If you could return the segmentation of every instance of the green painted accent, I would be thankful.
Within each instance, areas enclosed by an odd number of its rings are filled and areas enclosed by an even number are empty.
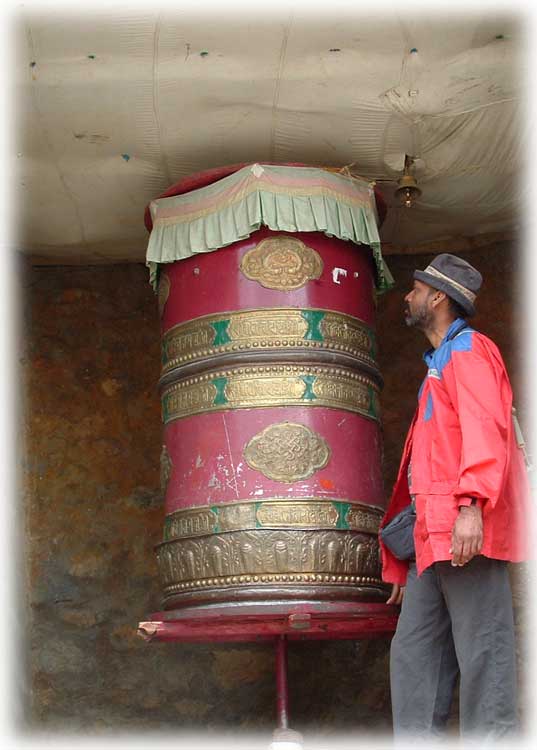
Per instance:
[[[163,423],[167,422],[169,416],[169,412],[167,404],[168,398],[165,396],[162,400],[162,419]]]
[[[302,400],[315,401],[316,397],[312,389],[312,387],[315,381],[317,376],[305,375],[301,377],[306,386],[306,390],[303,396],[302,395]]]
[[[220,530],[219,515],[219,510],[218,506],[210,506],[210,510],[215,513],[216,517],[215,525],[213,528],[213,533],[220,533],[221,529]]]
[[[377,345],[376,338],[375,334],[371,331],[367,329],[367,333],[370,343],[370,354],[375,361],[377,357]]]
[[[338,512],[338,519],[336,528],[341,529],[348,529],[349,527],[346,518],[348,512],[351,507],[351,503],[335,502],[334,501],[333,505]]]
[[[324,338],[323,335],[319,327],[326,314],[324,311],[310,310],[302,310],[301,313],[302,316],[308,324],[308,328],[303,339],[323,342]]]
[[[226,320],[216,321],[210,324],[215,331],[215,337],[213,341],[213,346],[220,346],[228,343],[232,341],[232,339],[229,335],[227,329],[230,323],[230,319],[224,319]]]
[[[162,365],[165,365],[168,359],[168,352],[167,350],[168,344],[167,340],[163,339],[162,340],[161,353],[161,357]]]
[[[378,420],[378,416],[376,408],[376,400],[375,393],[374,389],[370,386],[368,386],[369,400],[370,401],[368,410],[368,414]]]
[[[257,515],[258,511],[262,506],[263,502],[256,502],[255,505],[255,529],[264,528],[260,522],[259,521]]]
[[[164,523],[163,536],[163,541],[167,541],[169,538],[169,529],[171,522],[169,518],[165,517]]]
[[[219,406],[226,405],[228,402],[225,392],[225,388],[229,378],[223,377],[220,378],[215,378],[210,382],[217,388],[217,392],[213,402],[213,406]]]

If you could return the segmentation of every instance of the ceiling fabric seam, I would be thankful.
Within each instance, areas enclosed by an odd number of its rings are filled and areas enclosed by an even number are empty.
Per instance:
[[[527,95],[522,27],[513,19],[496,19],[483,11],[474,16],[445,18],[396,12],[389,17],[347,18],[337,12],[322,17],[301,12],[292,1],[271,19],[255,19],[255,8],[235,19],[212,14],[170,13],[158,4],[141,12],[109,10],[83,18],[70,14],[36,14],[26,5],[21,9],[12,76],[18,123],[12,135],[15,178],[11,187],[18,210],[16,246],[22,251],[97,262],[112,259],[142,261],[147,238],[139,209],[173,184],[225,166],[252,162],[322,164],[333,170],[346,163],[351,173],[378,184],[389,210],[379,233],[382,241],[407,246],[458,234],[502,231],[519,223],[529,128],[525,118]],[[423,194],[409,211],[393,195],[403,171],[405,155],[415,158],[412,171]]]
[[[153,36],[153,109],[155,120],[158,139],[158,145],[161,155],[161,159],[166,177],[166,181],[168,184],[172,182],[171,174],[163,145],[161,126],[158,109],[158,89],[159,85],[158,62],[159,36],[160,36],[162,12],[160,12],[157,19]]]
[[[438,114],[430,114],[422,115],[422,117],[438,118],[447,117],[456,117],[460,115],[469,114],[487,108],[494,106],[511,102],[518,101],[518,97],[510,97],[512,98],[503,99],[492,102],[483,103],[472,108],[455,112],[449,112]]]
[[[275,142],[276,122],[279,99],[281,80],[283,72],[288,40],[293,21],[293,14],[291,12],[287,26],[284,32],[284,37],[281,44],[276,83],[273,101],[272,114],[272,121],[270,141],[270,160],[274,162],[275,156]]]
[[[409,50],[413,45],[412,34],[409,29],[407,24],[401,14],[396,12],[395,15],[399,29],[403,38],[403,50],[399,80],[397,84],[397,87],[401,86],[407,72],[409,57]]]
[[[87,246],[87,240],[84,229],[83,223],[78,204],[67,184],[66,180],[58,163],[56,152],[51,141],[48,136],[47,127],[39,108],[36,96],[35,87],[33,84],[33,76],[31,76],[30,83],[31,98],[33,108],[40,122],[43,123],[42,131],[44,140],[45,140],[50,153],[54,154],[54,164],[60,181],[65,191],[67,197],[71,202],[78,221],[82,244]],[[26,24],[28,42],[32,53],[32,59],[35,59],[35,48],[30,23],[28,20]]]

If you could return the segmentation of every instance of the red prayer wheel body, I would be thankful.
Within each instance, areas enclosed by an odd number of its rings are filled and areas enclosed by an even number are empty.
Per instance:
[[[226,247],[160,266],[158,288],[162,327],[162,375],[160,383],[164,426],[164,442],[161,467],[165,497],[164,539],[156,548],[164,589],[164,609],[218,602],[332,600],[384,601],[387,592],[381,581],[377,535],[384,504],[378,396],[382,381],[375,361],[375,268],[370,247],[312,232],[281,232],[263,228]]]
[[[376,362],[375,305],[380,260],[369,245],[336,238],[338,228],[348,238],[355,230],[360,243],[377,234],[370,227],[374,213],[382,219],[386,209],[379,193],[317,170],[287,169],[234,165],[187,177],[160,197],[185,196],[154,214],[160,227],[171,226],[171,250],[157,234],[158,295],[162,329],[162,373],[160,384],[164,430],[161,470],[165,499],[164,539],[156,550],[164,588],[163,609],[231,603],[326,601],[386,601],[386,588],[380,578],[378,526],[384,511],[378,394],[382,383]],[[312,198],[314,225],[326,209],[337,231],[283,231],[239,225],[246,214],[234,215],[230,234],[248,238],[230,242],[229,221],[238,199],[252,196],[252,173],[265,191],[263,210],[278,209],[267,221],[252,218],[259,206],[251,200],[246,211],[248,220],[258,225],[289,224]],[[215,244],[205,228],[217,234],[221,227],[227,241]],[[186,259],[182,242],[191,243],[199,244]],[[149,207],[145,219],[148,230],[155,229]]]

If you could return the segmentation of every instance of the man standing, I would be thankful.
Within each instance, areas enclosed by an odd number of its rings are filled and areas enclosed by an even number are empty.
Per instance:
[[[405,298],[405,323],[422,331],[432,346],[424,355],[428,371],[418,394],[418,406],[406,440],[398,476],[382,527],[412,502],[417,513],[414,531],[415,559],[400,560],[381,542],[383,578],[394,585],[388,603],[402,603],[402,608],[391,648],[390,667],[394,737],[433,737],[441,733],[448,718],[455,682],[460,673],[460,728],[463,738],[499,738],[512,732],[517,725],[514,627],[507,561],[518,562],[527,557],[523,531],[529,520],[529,491],[522,453],[516,443],[512,419],[512,391],[501,355],[493,342],[470,327],[465,320],[475,313],[474,302],[483,280],[478,271],[465,261],[450,254],[441,254],[423,271],[414,271],[414,287]]]

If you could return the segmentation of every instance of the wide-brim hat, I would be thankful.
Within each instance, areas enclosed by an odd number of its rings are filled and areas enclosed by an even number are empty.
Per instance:
[[[461,306],[469,318],[475,314],[475,301],[482,284],[482,276],[475,268],[466,261],[452,254],[445,253],[437,256],[423,271],[419,270],[414,271],[414,278],[434,288],[444,292]]]

